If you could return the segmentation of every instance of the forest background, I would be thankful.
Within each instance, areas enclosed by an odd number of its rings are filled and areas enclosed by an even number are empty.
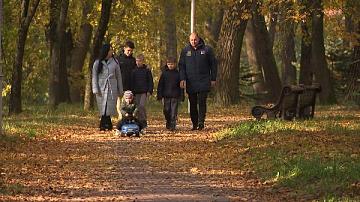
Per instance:
[[[261,102],[268,102],[276,100],[283,85],[320,83],[322,90],[319,97],[322,104],[347,103],[359,103],[359,34],[360,28],[359,13],[360,1],[352,0],[291,0],[244,0],[240,1],[220,0],[205,1],[200,0],[196,2],[196,23],[195,29],[205,41],[215,49],[218,61],[218,84],[212,96],[216,103],[224,105],[238,103],[243,100]],[[28,105],[48,105],[54,109],[62,102],[81,103],[85,109],[90,109],[93,104],[89,76],[93,62],[98,56],[101,43],[111,42],[118,54],[125,40],[133,40],[136,45],[135,54],[145,53],[147,63],[151,66],[156,83],[160,73],[160,68],[167,56],[178,56],[181,49],[187,44],[190,30],[190,1],[178,0],[125,0],[95,1],[53,0],[49,1],[31,0],[8,0],[3,2],[1,61],[4,76],[3,81],[4,89],[2,93],[5,110],[11,114],[18,114]]]

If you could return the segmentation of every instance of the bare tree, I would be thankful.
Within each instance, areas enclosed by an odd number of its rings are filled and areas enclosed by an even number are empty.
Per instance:
[[[96,32],[95,36],[93,40],[93,45],[90,59],[89,64],[89,69],[88,67],[89,72],[86,79],[86,86],[84,100],[84,109],[88,111],[91,107],[93,102],[93,98],[91,90],[91,73],[93,64],[96,59],[99,55],[100,49],[102,44],[104,40],[105,34],[108,28],[108,25],[110,17],[110,13],[112,4],[112,0],[102,0],[101,14],[100,19],[98,24],[98,28]]]
[[[40,1],[41,0],[35,0],[32,6],[30,6],[30,0],[22,0],[21,5],[21,15],[19,19],[20,22],[18,32],[16,49],[15,58],[13,66],[11,86],[12,86],[11,90],[9,106],[9,114],[16,114],[22,111],[21,97],[22,73],[22,69],[24,53],[25,46],[29,27]]]

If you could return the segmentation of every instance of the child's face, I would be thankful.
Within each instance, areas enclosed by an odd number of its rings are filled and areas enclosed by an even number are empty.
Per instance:
[[[144,63],[144,60],[140,58],[137,58],[136,61],[136,63],[138,67],[142,67]]]
[[[125,102],[128,104],[130,104],[132,101],[132,97],[128,98],[125,98]]]
[[[167,63],[168,68],[171,70],[175,69],[176,68],[176,64],[174,63]]]
[[[130,56],[132,54],[133,50],[132,48],[128,47],[124,47],[124,53],[126,56]]]

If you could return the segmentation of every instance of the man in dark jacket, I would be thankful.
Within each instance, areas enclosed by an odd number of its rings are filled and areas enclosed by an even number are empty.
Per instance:
[[[192,130],[202,130],[204,126],[206,111],[206,101],[208,93],[213,86],[214,86],[216,82],[217,70],[217,64],[215,56],[213,51],[211,47],[205,45],[204,41],[199,37],[197,33],[191,33],[189,37],[190,43],[182,50],[179,61],[180,78],[181,82],[181,87],[186,88],[186,92],[188,93],[190,105],[190,114],[191,120],[193,125]]]
[[[135,47],[133,42],[131,41],[126,41],[124,44],[124,46],[117,59],[118,59],[119,64],[121,71],[123,86],[123,90],[125,91],[130,90],[131,80],[131,74],[133,69],[135,69],[136,65],[136,61],[132,54]]]

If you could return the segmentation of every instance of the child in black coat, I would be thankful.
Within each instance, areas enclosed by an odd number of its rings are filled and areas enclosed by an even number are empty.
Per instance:
[[[172,131],[176,130],[177,115],[179,102],[184,100],[184,91],[180,87],[180,76],[179,72],[176,67],[176,63],[175,58],[171,57],[167,59],[167,65],[163,69],[162,73],[159,80],[157,91],[157,99],[163,101],[163,111],[166,121],[166,128]]]
[[[153,92],[153,77],[151,71],[151,69],[143,62],[145,62],[145,58],[143,54],[139,54],[136,58],[136,62],[137,66],[132,72],[131,76],[131,89],[133,93],[135,98],[135,102],[138,108],[139,112],[138,120],[139,120],[144,128],[148,127],[147,126],[147,122],[146,103],[148,98]]]

